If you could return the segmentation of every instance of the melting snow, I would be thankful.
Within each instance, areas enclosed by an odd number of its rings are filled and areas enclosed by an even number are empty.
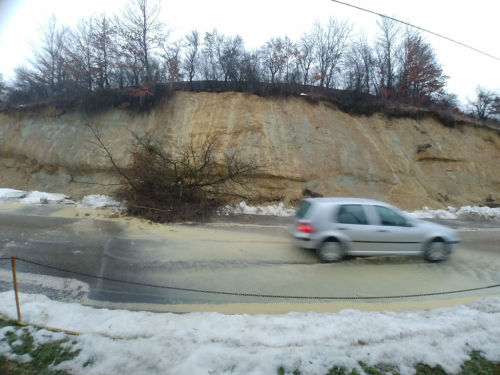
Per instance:
[[[108,196],[102,195],[87,195],[82,200],[77,203],[77,208],[92,209],[108,207],[123,207],[122,203],[119,202],[112,198]]]
[[[370,365],[389,364],[397,366],[402,374],[413,374],[415,365],[420,362],[433,366],[440,365],[449,373],[456,373],[473,350],[480,351],[490,360],[500,361],[500,298],[486,298],[467,305],[421,311],[389,312],[366,312],[348,309],[335,313],[291,313],[283,315],[227,315],[216,313],[190,313],[182,315],[167,313],[158,313],[100,309],[52,301],[45,296],[20,294],[23,317],[27,322],[82,332],[81,336],[70,336],[76,342],[73,348],[82,350],[76,357],[55,367],[73,374],[179,374],[276,374],[282,365],[288,374],[297,369],[303,374],[326,374],[333,365],[355,368],[362,374],[358,360]],[[0,293],[0,314],[12,319],[17,318],[13,292]],[[37,344],[61,339],[63,334],[44,331],[35,332],[30,326]],[[2,339],[12,327],[0,328],[0,353],[13,359],[17,357]]]
[[[67,195],[58,193],[48,193],[36,191],[26,191],[16,190],[12,189],[0,188],[0,203],[31,203],[35,204],[42,203],[60,203],[70,199]]]
[[[0,202],[6,202],[15,201],[22,198],[26,197],[27,192],[25,191],[11,189],[5,188],[0,188]]]
[[[462,207],[458,210],[448,205],[447,210],[440,209],[434,210],[425,207],[421,210],[406,213],[409,217],[420,219],[458,219],[491,220],[500,221],[500,208],[495,208],[472,206],[466,206]],[[38,203],[42,202],[46,199],[48,203],[53,203],[68,202],[69,197],[63,194],[46,193],[35,191],[24,191],[5,188],[0,188],[0,203]],[[243,201],[233,206],[226,206],[218,211],[220,215],[237,215],[241,214],[252,215],[285,216],[294,216],[296,212],[293,208],[286,208],[282,202],[277,205],[259,206],[249,206]],[[90,209],[95,209],[107,207],[123,207],[123,204],[108,196],[102,195],[88,195],[77,203],[77,208]]]
[[[457,211],[454,207],[448,206],[446,210],[439,209],[437,210],[432,210],[426,207],[420,210],[405,213],[412,218],[423,219],[470,219],[493,220],[500,221],[500,208],[478,207],[464,206]],[[287,209],[282,202],[277,205],[263,206],[248,206],[244,201],[234,206],[227,206],[219,211],[221,215],[240,214],[266,215],[277,216],[294,216],[296,212],[294,209]]]
[[[493,220],[500,221],[500,208],[481,207],[475,206],[474,207],[468,206],[464,206],[457,211],[454,207],[448,206],[448,210],[431,210],[425,207],[421,210],[410,212],[405,212],[411,217],[421,219],[431,219],[435,218],[442,219],[470,219]]]
[[[234,206],[226,206],[220,210],[220,214],[224,215],[237,214],[261,215],[282,216],[294,216],[296,212],[294,209],[287,209],[282,202],[277,205],[263,206],[248,206],[245,202],[241,202]]]

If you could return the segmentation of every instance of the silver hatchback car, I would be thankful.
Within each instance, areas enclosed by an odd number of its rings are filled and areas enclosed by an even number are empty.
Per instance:
[[[451,228],[431,222],[410,218],[404,212],[389,204],[373,200],[354,198],[310,198],[302,201],[296,215],[295,225],[291,226],[289,231],[293,238],[296,245],[302,248],[314,249],[321,260],[328,262],[340,261],[344,256],[403,255],[423,256],[427,260],[431,262],[439,262],[444,260],[460,241],[459,233]]]

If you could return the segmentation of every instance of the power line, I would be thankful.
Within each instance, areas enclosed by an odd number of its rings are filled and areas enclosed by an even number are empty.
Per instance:
[[[447,40],[453,42],[462,46],[468,48],[485,55],[494,59],[500,61],[500,59],[494,56],[479,50],[475,48],[462,43],[447,37],[428,30],[414,25],[383,14],[379,13],[363,8],[336,0],[330,0],[333,2],[348,6],[353,8],[380,16],[403,24],[420,30],[431,34]]]

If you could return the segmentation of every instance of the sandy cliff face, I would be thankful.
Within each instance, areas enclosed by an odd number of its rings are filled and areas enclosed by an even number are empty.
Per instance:
[[[353,117],[337,110],[327,103],[311,104],[301,98],[267,99],[240,93],[200,93],[178,92],[169,103],[146,116],[117,110],[96,117],[91,120],[99,124],[105,143],[123,166],[128,162],[131,132],[142,134],[146,131],[154,132],[168,144],[190,142],[201,144],[208,138],[218,137],[223,149],[238,149],[244,154],[256,156],[266,170],[254,181],[262,195],[271,198],[282,197],[286,202],[300,198],[304,187],[327,196],[360,196],[386,200],[408,209],[484,203],[490,197],[500,203],[500,135],[491,129],[472,127],[446,128],[431,117],[422,120],[398,119],[389,120],[381,114],[370,117]],[[55,118],[50,116],[24,117],[0,115],[0,186],[65,192],[77,196],[84,194],[109,191],[114,188],[74,182],[114,183],[109,163],[91,152],[92,133],[82,124],[80,114],[72,113]]]

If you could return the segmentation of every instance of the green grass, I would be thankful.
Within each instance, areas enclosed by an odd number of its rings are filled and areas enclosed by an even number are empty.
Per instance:
[[[64,375],[68,374],[67,372],[48,369],[52,365],[54,366],[60,363],[71,359],[78,355],[80,350],[72,350],[72,348],[67,346],[67,342],[73,345],[77,342],[68,339],[60,340],[45,344],[35,347],[33,337],[27,328],[18,326],[15,321],[0,321],[0,328],[11,326],[15,331],[9,332],[0,341],[6,342],[12,348],[12,352],[18,355],[29,354],[33,360],[26,363],[22,363],[10,360],[0,354],[0,374],[11,375]],[[12,344],[19,340],[22,344],[13,346]]]
[[[500,363],[487,360],[482,356],[480,352],[475,351],[471,353],[471,359],[467,361],[461,366],[461,370],[457,375],[500,375]],[[397,367],[386,365],[369,366],[359,361],[360,366],[367,375],[400,375]],[[419,364],[415,367],[416,375],[450,375],[443,370],[440,366],[433,367],[423,364]],[[356,369],[349,370],[343,367],[333,366],[326,375],[360,375],[360,372]],[[288,374],[282,366],[278,370],[278,375],[283,375]],[[301,375],[300,371],[297,369],[291,374],[296,375]]]

